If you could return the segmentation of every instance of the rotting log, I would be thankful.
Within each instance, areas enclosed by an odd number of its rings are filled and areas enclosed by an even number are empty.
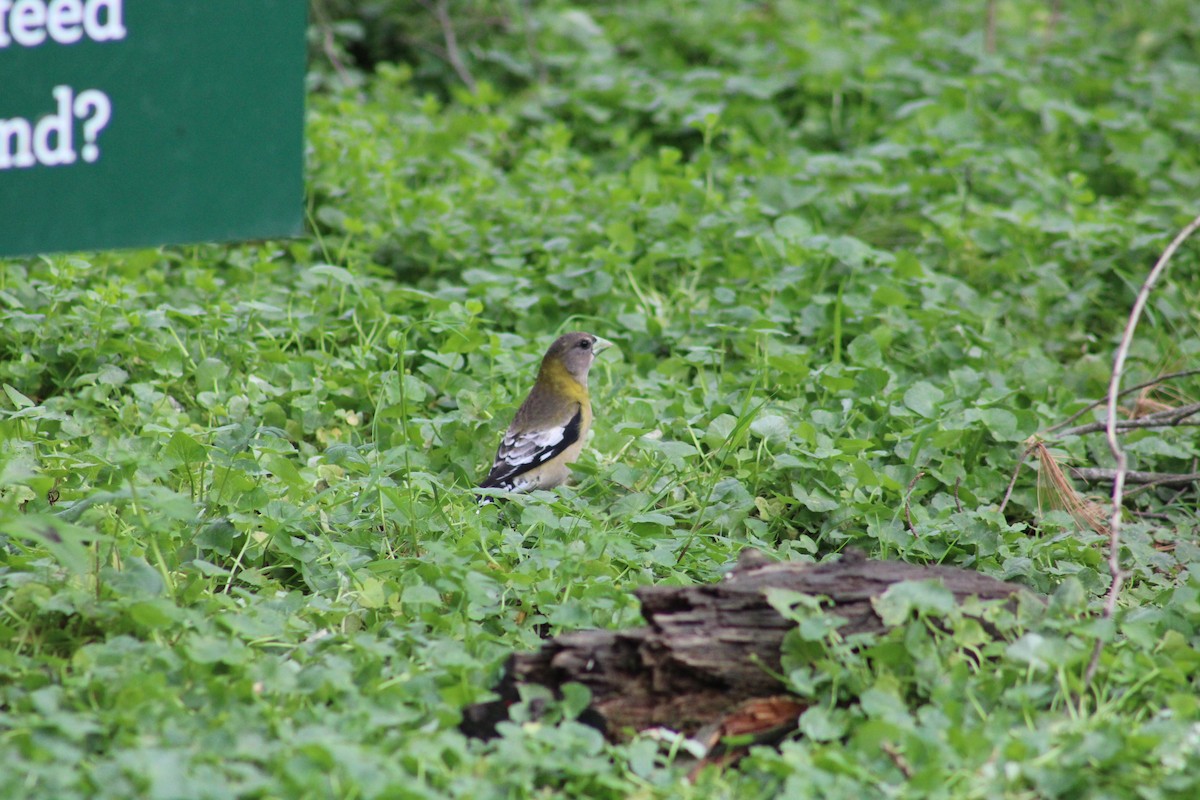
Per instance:
[[[629,730],[638,731],[661,726],[693,736],[707,726],[717,726],[749,707],[744,704],[779,696],[785,691],[778,679],[782,638],[795,625],[779,614],[767,600],[766,590],[776,588],[829,598],[830,610],[847,621],[839,630],[844,635],[885,630],[870,601],[898,582],[937,579],[961,601],[971,595],[984,600],[1006,599],[1027,589],[970,570],[867,559],[856,551],[822,564],[771,563],[758,551],[745,550],[734,569],[720,583],[694,586],[645,586],[636,591],[647,626],[622,631],[592,630],[567,633],[548,640],[537,652],[512,654],[496,689],[500,698],[465,708],[461,729],[470,736],[494,737],[497,723],[508,719],[508,707],[518,700],[521,685],[541,685],[560,697],[561,686],[571,681],[585,685],[592,693],[591,705],[580,718],[614,738]]]

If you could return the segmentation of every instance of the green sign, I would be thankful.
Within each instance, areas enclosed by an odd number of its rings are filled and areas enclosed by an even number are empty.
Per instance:
[[[0,0],[0,255],[288,236],[301,233],[303,209],[303,117],[307,0]]]

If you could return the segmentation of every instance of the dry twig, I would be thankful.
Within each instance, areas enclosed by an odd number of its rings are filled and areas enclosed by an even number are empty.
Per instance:
[[[1136,471],[1126,471],[1126,483],[1143,485],[1143,488],[1155,486],[1183,486],[1194,483],[1200,482],[1200,472],[1186,473],[1167,473]],[[1100,468],[1071,468],[1071,473],[1075,476],[1087,481],[1098,482],[1102,481],[1109,482],[1114,481],[1117,470]]]
[[[1171,498],[1166,503],[1167,506],[1173,506],[1188,488],[1186,485],[1177,490]],[[1200,458],[1194,458],[1191,465],[1191,473],[1200,473]]]
[[[1122,391],[1120,396],[1124,396],[1147,388],[1156,386],[1170,380],[1200,374],[1200,368],[1193,368],[1163,375],[1128,388]],[[1079,410],[1064,420],[1042,431],[1042,435],[1048,435],[1070,424],[1091,410],[1104,404],[1107,399],[1096,401]],[[1095,430],[1103,430],[1103,423],[1099,423],[1100,427]]]
[[[463,60],[459,47],[456,33],[450,16],[448,0],[436,0],[432,2],[428,0],[421,0],[421,4],[433,14],[437,20],[442,32],[445,45],[445,55],[448,62],[458,76],[473,94],[476,90],[476,81]]]
[[[910,499],[913,488],[918,481],[925,475],[925,471],[919,471],[913,478],[908,485],[904,496],[903,511],[908,528],[911,534],[915,537],[920,537],[913,524],[910,511]]]
[[[318,27],[321,33],[322,50],[337,74],[344,86],[349,86],[351,81],[348,72],[340,60],[335,44],[333,27],[325,8],[324,3],[319,0],[314,0],[311,6]]]
[[[1200,226],[1200,216],[1196,216],[1170,243],[1152,269],[1140,289],[1136,298],[1115,356],[1107,398],[1106,439],[1117,465],[1113,483],[1111,517],[1109,523],[1109,547],[1108,564],[1111,582],[1104,609],[1104,618],[1114,617],[1119,593],[1126,576],[1120,565],[1120,527],[1124,488],[1128,469],[1127,457],[1117,438],[1117,405],[1120,394],[1120,382],[1136,328],[1151,292],[1177,250]],[[1085,683],[1090,684],[1097,670],[1103,647],[1103,640],[1098,637],[1084,675]]]
[[[880,746],[882,750],[906,779],[911,779],[914,773],[912,768],[908,761],[894,744],[888,741],[883,741]]]
[[[1006,507],[1014,489],[1019,473],[1021,467],[1030,454],[1034,451],[1040,442],[1036,440],[1035,436],[1026,441],[1026,447],[1023,451],[1015,466],[1005,493],[999,506],[998,510],[1001,514]]]
[[[1188,420],[1200,412],[1200,402],[1158,412],[1135,419],[1120,419],[1113,422],[1111,427],[1115,430],[1125,430],[1143,428],[1156,428],[1194,426],[1200,425],[1200,421]],[[1099,431],[1107,431],[1111,424],[1107,420],[1090,423],[1061,431],[1060,436],[1076,436]]]

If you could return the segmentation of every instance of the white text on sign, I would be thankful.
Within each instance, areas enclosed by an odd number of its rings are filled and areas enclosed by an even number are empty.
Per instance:
[[[35,123],[23,118],[0,119],[0,170],[31,167],[37,164],[52,166],[73,164],[80,155],[85,162],[95,162],[101,154],[96,139],[111,118],[112,108],[109,97],[99,90],[91,89],[76,94],[70,86],[61,85],[54,88],[52,92],[56,105],[56,112],[45,116]],[[76,121],[81,122],[82,144],[77,155],[75,147]]]
[[[0,0],[0,50],[14,44],[25,47],[35,47],[49,40],[64,45],[74,44],[84,38],[99,42],[119,40],[125,38],[122,0]]]

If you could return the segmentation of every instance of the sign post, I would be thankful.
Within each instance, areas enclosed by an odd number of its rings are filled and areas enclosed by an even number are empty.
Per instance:
[[[0,255],[294,236],[303,230],[303,147],[306,1],[295,0],[0,0]]]

